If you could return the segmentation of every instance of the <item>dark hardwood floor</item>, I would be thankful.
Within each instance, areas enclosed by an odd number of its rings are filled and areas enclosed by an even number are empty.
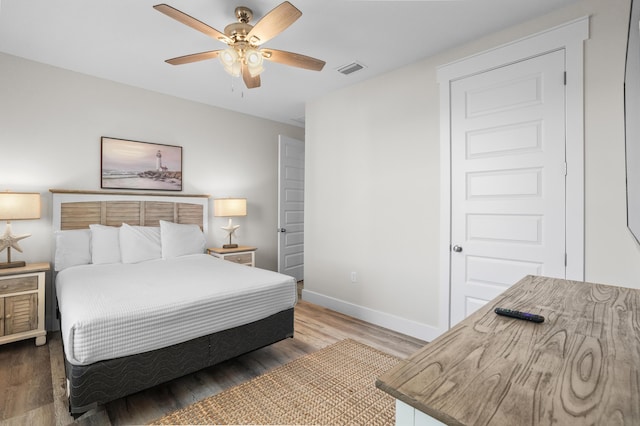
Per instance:
[[[85,414],[75,422],[81,425],[119,425],[144,424],[172,411],[255,377],[269,370],[343,339],[351,338],[388,353],[404,358],[420,349],[425,342],[361,321],[300,300],[295,310],[295,337],[150,389],[115,401]],[[60,333],[49,333],[47,345],[36,347],[33,339],[0,346],[0,425],[66,425],[74,422],[67,409],[62,348]]]

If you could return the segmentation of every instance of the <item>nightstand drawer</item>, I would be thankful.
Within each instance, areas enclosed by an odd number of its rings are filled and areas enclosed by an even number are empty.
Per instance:
[[[252,263],[252,254],[250,253],[243,253],[239,254],[234,254],[226,255],[224,259],[232,262],[244,264],[248,264]]]
[[[11,278],[0,280],[0,294],[6,294],[18,292],[38,289],[38,276],[20,276],[22,277]]]
[[[233,248],[208,248],[207,251],[208,254],[221,259],[248,266],[253,267],[255,266],[255,255],[256,247],[246,246],[240,246]]]

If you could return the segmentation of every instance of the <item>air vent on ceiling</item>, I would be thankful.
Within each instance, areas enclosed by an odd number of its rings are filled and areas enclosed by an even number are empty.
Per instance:
[[[352,63],[342,66],[341,67],[337,69],[337,71],[345,75],[349,75],[353,73],[361,70],[365,68],[366,67],[362,64],[357,62],[352,62]]]

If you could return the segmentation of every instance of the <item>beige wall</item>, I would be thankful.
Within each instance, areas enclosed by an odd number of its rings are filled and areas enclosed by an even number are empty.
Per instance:
[[[213,197],[239,196],[248,198],[248,217],[233,220],[242,227],[238,230],[238,243],[258,246],[257,266],[277,270],[277,193],[278,135],[283,134],[300,139],[305,138],[303,129],[167,96],[25,60],[0,53],[0,190],[8,189],[41,192],[43,196],[43,218],[38,221],[13,222],[14,234],[31,233],[32,237],[19,242],[25,254],[13,252],[13,260],[46,261],[51,260],[51,203],[50,188],[100,190],[100,137],[104,136],[183,146],[184,194],[209,194]],[[226,219],[210,217],[208,243],[215,246],[222,245],[226,233],[219,228],[226,224]],[[7,255],[3,251],[0,262]]]
[[[437,325],[439,269],[439,93],[436,78],[437,67],[583,16],[591,16],[590,39],[585,42],[585,276],[587,280],[640,288],[640,248],[626,228],[624,153],[623,87],[626,38],[630,0],[583,0],[576,4],[360,84],[326,95],[307,106],[306,150],[305,287],[310,298],[386,325],[425,336]],[[351,271],[358,272],[358,283],[350,283]]]

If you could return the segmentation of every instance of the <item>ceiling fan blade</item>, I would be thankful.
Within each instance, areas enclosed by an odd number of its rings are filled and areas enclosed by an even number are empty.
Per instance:
[[[212,51],[209,51],[193,54],[186,55],[166,60],[167,63],[174,65],[178,65],[200,61],[205,60],[216,58],[222,50],[216,50]]]
[[[252,77],[248,69],[248,67],[244,66],[242,68],[243,79],[246,86],[249,89],[260,87],[261,84],[261,80],[259,75]]]
[[[153,8],[178,21],[211,37],[226,43],[230,40],[225,34],[194,18],[166,4],[160,4],[153,6]]]
[[[285,1],[273,9],[257,22],[247,36],[247,40],[251,43],[257,46],[262,44],[276,36],[286,29],[302,15],[301,11],[287,1]]]
[[[272,49],[261,49],[264,58],[270,61],[280,63],[291,66],[317,71],[321,71],[325,65],[325,61],[324,61],[307,56],[295,53]]]

